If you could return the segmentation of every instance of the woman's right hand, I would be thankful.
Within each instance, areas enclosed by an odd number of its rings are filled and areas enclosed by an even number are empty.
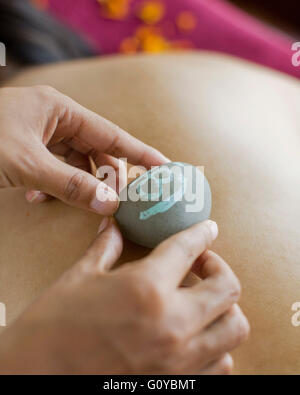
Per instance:
[[[66,273],[0,337],[0,372],[11,373],[24,373],[153,374],[229,374],[232,367],[232,360],[228,353],[246,339],[249,329],[247,320],[236,303],[240,296],[240,284],[228,265],[217,255],[208,249],[217,235],[217,225],[211,221],[206,221],[176,235],[163,242],[145,258],[111,270],[122,252],[122,237],[113,220],[105,218],[98,237],[82,259]],[[191,269],[202,280],[190,287],[180,287],[181,282]]]

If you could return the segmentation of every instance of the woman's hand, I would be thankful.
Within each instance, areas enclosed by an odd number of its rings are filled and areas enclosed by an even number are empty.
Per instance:
[[[118,172],[121,161],[115,158],[126,157],[130,163],[148,168],[165,163],[167,159],[157,151],[139,141],[112,123],[87,109],[50,87],[34,87],[32,88],[0,88],[0,187],[12,187],[23,186],[27,188],[26,198],[31,202],[40,202],[46,200],[48,195],[56,197],[69,204],[94,211],[103,215],[110,215],[118,208],[118,198],[115,191],[89,173],[90,167],[89,156],[93,159],[97,167],[104,165],[110,165]],[[53,154],[64,156],[66,163],[59,160]]]
[[[101,231],[97,239],[81,260],[28,309],[18,321],[0,337],[0,372],[13,373],[73,373],[118,374],[175,374],[180,373],[193,374],[229,374],[233,365],[228,352],[241,344],[247,336],[249,329],[248,322],[236,303],[240,295],[240,284],[228,265],[216,254],[207,250],[217,235],[217,226],[212,220],[199,224],[166,240],[145,258],[111,270],[122,252],[122,238],[118,229],[112,220],[105,219],[100,227]],[[179,286],[191,269],[201,280],[195,285],[184,288]]]

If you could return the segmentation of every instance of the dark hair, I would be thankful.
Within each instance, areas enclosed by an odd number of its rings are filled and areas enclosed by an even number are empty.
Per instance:
[[[245,6],[251,11],[261,12],[265,15],[267,15],[272,18],[271,21],[278,22],[285,27],[289,27],[295,29],[295,33],[299,32],[299,21],[300,9],[299,0],[284,0],[286,1],[278,0],[231,0],[235,5],[240,6]]]
[[[69,29],[65,27],[49,15],[35,8],[26,0],[0,0],[0,42],[6,44],[7,54],[20,64],[27,65],[34,65],[60,61],[82,57],[93,56],[93,51],[79,36]]]

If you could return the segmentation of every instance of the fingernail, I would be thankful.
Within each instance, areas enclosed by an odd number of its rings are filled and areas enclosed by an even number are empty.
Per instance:
[[[112,189],[105,185],[104,187],[102,184],[97,188],[95,196],[90,205],[91,209],[105,216],[113,214],[117,209],[119,205],[119,199],[117,193]]]
[[[26,198],[29,203],[39,203],[44,201],[47,199],[47,195],[45,193],[38,191],[28,191],[26,194]]]
[[[167,163],[173,162],[170,160],[172,159],[170,159],[163,155],[164,158]]]
[[[104,231],[107,227],[109,223],[109,219],[108,217],[104,217],[101,223],[100,224],[99,229],[98,227],[98,232],[97,232],[98,234]]]
[[[161,165],[162,164],[171,162],[172,161],[168,158],[158,150],[155,150],[156,154],[156,158],[154,159],[157,159],[153,161],[156,163],[157,161],[157,165]],[[153,162],[153,166],[155,165]]]
[[[217,237],[219,232],[218,230],[218,226],[216,222],[210,220],[209,223],[210,230],[212,235],[214,241]]]
[[[161,157],[164,161],[166,163],[168,163],[173,162],[171,160],[164,155],[160,153]]]

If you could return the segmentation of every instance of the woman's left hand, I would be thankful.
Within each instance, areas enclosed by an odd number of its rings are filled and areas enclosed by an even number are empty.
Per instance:
[[[90,167],[89,156],[93,159],[97,167],[104,165],[112,166],[118,172],[120,164],[119,157],[127,158],[130,163],[148,168],[166,163],[167,159],[156,150],[138,140],[109,121],[83,107],[68,97],[50,87],[40,86],[29,88],[0,88],[0,187],[14,187],[23,186],[27,188],[26,197],[28,201],[37,203],[46,200],[49,195],[58,198],[71,205],[94,211],[103,215],[112,215],[118,207],[118,197],[115,191],[89,173]],[[65,158],[65,162],[60,161],[53,154],[61,155]]]

